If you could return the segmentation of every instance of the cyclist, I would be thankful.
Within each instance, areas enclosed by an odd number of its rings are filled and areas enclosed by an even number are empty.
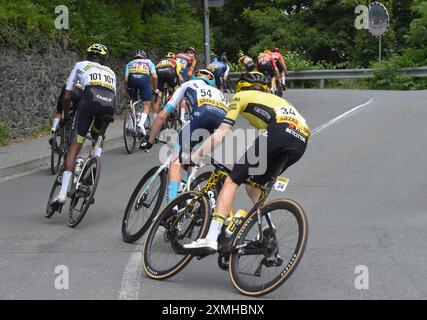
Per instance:
[[[192,160],[196,164],[203,155],[212,150],[222,142],[225,136],[235,123],[239,114],[245,118],[256,128],[260,130],[267,129],[267,139],[261,134],[250,148],[255,148],[255,153],[251,150],[246,151],[242,158],[235,164],[229,177],[227,177],[221,190],[217,202],[216,211],[213,216],[208,233],[204,238],[183,246],[196,254],[211,254],[217,251],[218,247],[217,239],[221,231],[221,227],[230,212],[238,186],[249,178],[259,184],[264,184],[271,180],[275,171],[281,167],[285,169],[299,160],[305,151],[310,132],[305,120],[293,105],[284,99],[268,93],[268,84],[265,78],[261,73],[255,71],[242,75],[237,84],[237,91],[230,103],[229,110],[222,123],[212,136],[204,141],[203,146],[193,153]],[[266,164],[266,169],[263,174],[256,175],[251,169],[258,166],[248,159],[250,154],[260,154],[259,164]],[[255,204],[261,196],[260,190],[251,186],[247,186],[247,193]],[[283,157],[283,151],[291,147],[293,152],[288,154],[285,162],[277,161]],[[262,154],[258,151],[263,138],[266,143],[267,151]],[[262,231],[269,227],[265,218],[261,221]]]
[[[68,147],[67,155],[64,164],[64,169],[60,191],[53,201],[57,203],[64,204],[67,198],[67,192],[76,160],[87,133],[91,127],[91,136],[96,140],[103,124],[103,116],[108,115],[113,116],[115,112],[116,88],[116,77],[114,72],[108,67],[104,65],[108,56],[108,51],[107,47],[101,44],[93,44],[87,48],[87,60],[77,62],[72,71],[68,79],[63,98],[64,121],[69,121],[70,102],[72,97],[72,91],[76,83],[80,82],[83,92],[78,108],[72,128],[71,141]],[[100,150],[95,150],[95,155],[99,155]]]
[[[213,73],[215,77],[216,87],[221,90],[221,86],[226,87],[226,83],[230,69],[230,68],[226,62],[227,62],[227,58],[226,58],[225,54],[224,54],[214,58],[212,62],[208,65],[207,69]]]
[[[254,71],[255,69],[255,64],[252,58],[245,54],[244,54],[242,50],[240,50],[238,56],[238,63],[241,71],[248,71],[246,72]]]
[[[191,47],[185,48],[183,53],[176,54],[176,60],[181,67],[181,71],[184,81],[186,81],[191,78],[195,69],[197,63],[196,56],[196,52],[195,48]],[[186,105],[184,100],[180,104],[180,118],[182,123],[185,124],[185,117]]]
[[[168,52],[159,62],[156,66],[156,71],[158,79],[158,84],[157,88],[159,91],[159,95],[161,95],[163,90],[164,84],[167,84],[170,94],[172,94],[177,86],[185,82],[181,73],[181,66],[176,62],[175,58],[175,54],[172,52]],[[154,105],[154,121],[156,118],[157,114],[160,110],[160,99],[157,99]]]
[[[194,48],[192,47],[189,47],[185,48],[183,53],[180,53],[176,55],[176,61],[180,64],[184,81],[186,81],[191,78],[194,70],[197,63],[196,56],[196,52]]]
[[[150,149],[154,143],[154,139],[160,130],[163,123],[167,118],[169,113],[174,110],[182,99],[186,99],[193,107],[190,119],[181,130],[178,137],[179,143],[176,147],[176,152],[179,152],[179,157],[177,161],[171,162],[169,173],[168,198],[169,203],[175,198],[178,192],[179,183],[181,180],[180,172],[181,166],[181,151],[190,154],[192,149],[197,144],[204,138],[198,132],[194,132],[198,129],[204,129],[212,133],[222,122],[228,110],[228,103],[221,91],[215,88],[215,81],[214,76],[210,71],[203,69],[195,71],[191,80],[180,86],[177,90],[154,122],[149,139],[141,144],[141,149],[146,151]]]
[[[271,51],[267,49],[266,49],[258,55],[257,59],[256,70],[264,74],[268,74],[271,78],[271,82],[272,88],[276,88],[276,78],[278,81],[279,77],[279,72],[274,58]]]
[[[66,84],[62,87],[60,95],[57,102],[56,110],[53,121],[51,130],[51,134],[55,132],[61,119],[62,119],[62,111],[63,113],[62,106],[63,96],[65,92],[65,90]],[[70,110],[72,114],[74,114],[81,98],[82,90],[82,88],[79,82],[77,82],[72,91],[73,93],[71,100],[72,104],[71,110]],[[51,142],[51,140],[48,141]]]
[[[273,57],[276,63],[278,70],[280,74],[280,81],[284,89],[286,89],[285,82],[285,74],[287,74],[287,67],[284,59],[280,52],[280,49],[278,48],[274,48],[272,52]]]
[[[144,136],[146,133],[144,125],[146,120],[149,115],[150,111],[152,96],[152,90],[150,84],[150,79],[153,88],[155,88],[154,93],[158,94],[157,84],[158,80],[155,67],[152,61],[147,58],[147,53],[143,50],[137,50],[133,59],[126,65],[125,72],[125,83],[132,101],[136,101],[140,99],[143,101],[143,112],[141,115],[138,125],[139,129]]]

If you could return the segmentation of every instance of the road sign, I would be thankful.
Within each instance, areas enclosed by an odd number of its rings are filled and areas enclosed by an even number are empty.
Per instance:
[[[208,7],[220,7],[224,5],[225,0],[208,0]],[[194,7],[199,8],[203,8],[203,1],[201,0],[190,0],[191,5]]]
[[[383,36],[386,32],[389,25],[389,15],[387,10],[385,6],[379,2],[375,1],[369,7],[369,32],[374,36],[379,37]]]
[[[208,0],[208,7],[219,7],[224,5],[224,0]]]

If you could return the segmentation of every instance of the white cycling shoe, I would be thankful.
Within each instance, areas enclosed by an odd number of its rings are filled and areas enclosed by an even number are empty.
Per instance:
[[[201,256],[213,254],[217,252],[218,246],[218,242],[214,240],[200,239],[197,240],[192,242],[192,243],[184,245],[183,247],[187,250],[194,255],[199,255]]]
[[[67,199],[67,195],[63,195],[59,194],[55,196],[52,202],[52,203],[65,204],[65,203]]]

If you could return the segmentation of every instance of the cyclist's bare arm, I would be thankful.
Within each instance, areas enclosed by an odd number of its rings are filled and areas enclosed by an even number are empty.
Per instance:
[[[148,142],[151,144],[153,144],[156,136],[158,135],[164,122],[165,122],[167,118],[169,113],[178,106],[179,102],[184,98],[184,94],[190,82],[186,82],[181,86],[177,89],[170,100],[164,108],[158,115],[152,126],[150,136]]]

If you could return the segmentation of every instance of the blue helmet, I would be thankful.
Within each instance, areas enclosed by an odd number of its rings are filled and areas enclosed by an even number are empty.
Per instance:
[[[205,69],[198,69],[193,73],[192,80],[202,80],[208,84],[214,87],[216,87],[216,84],[214,75],[209,70]]]
[[[146,58],[147,56],[145,51],[143,50],[140,50],[136,51],[136,52],[134,56],[134,58]]]

